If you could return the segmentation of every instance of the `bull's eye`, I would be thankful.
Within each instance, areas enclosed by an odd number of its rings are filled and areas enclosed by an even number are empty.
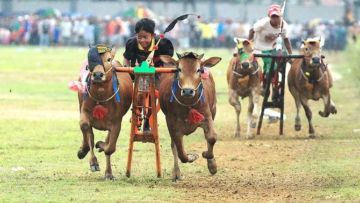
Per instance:
[[[204,73],[204,68],[199,68],[198,70],[197,68],[197,73]]]
[[[108,57],[107,62],[111,62],[111,58],[109,58]]]

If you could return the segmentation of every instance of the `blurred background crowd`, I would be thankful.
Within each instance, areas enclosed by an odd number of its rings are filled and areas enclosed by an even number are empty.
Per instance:
[[[5,45],[61,46],[86,46],[90,44],[104,43],[119,46],[124,46],[126,39],[134,35],[134,25],[139,18],[146,17],[155,19],[157,26],[157,33],[161,33],[171,21],[174,16],[166,17],[156,15],[150,8],[151,3],[147,5],[144,3],[123,12],[117,15],[87,15],[79,13],[66,13],[54,8],[39,9],[33,12],[23,13],[19,14],[13,13],[0,15],[0,44]],[[200,47],[205,48],[225,47],[230,48],[234,47],[233,37],[240,37],[247,38],[249,29],[255,21],[234,19],[235,18],[202,18],[198,19],[194,18],[179,23],[171,32],[166,35],[174,44],[178,48]],[[344,49],[347,43],[348,39],[356,40],[356,36],[360,33],[360,26],[351,13],[347,13],[345,4],[344,16],[343,20],[324,20],[317,18],[304,22],[287,20],[289,24],[288,35],[292,43],[293,47],[299,47],[302,39],[319,36],[325,39],[325,48],[331,50],[340,50]],[[313,1],[314,5],[320,1]],[[291,13],[287,13],[285,17],[291,15]],[[191,9],[196,11],[196,7]],[[299,1],[303,3],[308,1]],[[335,1],[326,1],[332,3]],[[265,12],[262,16],[266,16]]]

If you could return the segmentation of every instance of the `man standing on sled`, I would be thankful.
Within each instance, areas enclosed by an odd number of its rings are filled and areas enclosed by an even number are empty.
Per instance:
[[[290,41],[287,35],[288,26],[284,19],[283,20],[281,9],[281,5],[274,4],[269,7],[268,12],[268,16],[263,18],[256,22],[250,30],[248,39],[254,41],[254,46],[255,52],[259,52],[263,54],[270,54],[274,53],[274,49],[275,49],[274,45],[276,44],[276,39],[280,36],[283,38],[284,44],[287,50],[288,54],[292,54],[292,49]],[[263,58],[263,71],[265,76],[270,70],[271,62],[272,58]],[[279,98],[279,91],[273,86],[272,100],[276,102]]]

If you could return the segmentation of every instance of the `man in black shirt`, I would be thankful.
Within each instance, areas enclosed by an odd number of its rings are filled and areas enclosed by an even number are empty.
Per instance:
[[[160,36],[155,36],[155,23],[152,19],[144,18],[137,22],[135,26],[135,30],[136,36],[133,37],[127,40],[126,45],[125,51],[123,55],[124,57],[124,65],[133,67],[136,65],[140,64],[147,59],[147,58],[152,51],[155,50],[154,54],[153,61],[155,67],[163,66],[164,65],[159,56],[162,55],[166,55],[173,56],[174,50],[173,46],[170,40],[166,38],[162,38],[158,46],[156,46]]]
[[[154,51],[152,62],[155,67],[159,67],[164,65],[160,59],[160,55],[168,55],[172,57],[174,52],[174,49],[171,41],[163,37],[157,46],[156,45],[160,37],[155,35],[155,22],[152,20],[147,18],[143,18],[136,23],[135,28],[135,36],[127,40],[124,55],[124,65],[133,67],[140,64],[147,59],[150,53]],[[150,129],[149,123],[149,119],[145,117],[144,124],[144,132]],[[160,76],[156,75],[156,82],[155,86],[158,87],[159,83],[159,77]],[[130,74],[133,80],[135,75]]]

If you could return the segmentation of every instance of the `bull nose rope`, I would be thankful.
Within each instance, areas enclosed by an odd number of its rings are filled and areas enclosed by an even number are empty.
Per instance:
[[[87,86],[86,85],[86,90],[90,98],[94,100],[96,103],[103,103],[109,101],[116,96],[119,91],[120,87],[119,85],[118,87],[114,93],[114,94],[109,97],[109,98],[102,100],[100,100],[91,95],[91,94]]]
[[[259,71],[259,67],[257,64],[257,69],[250,74],[245,74],[247,75],[241,74],[235,71],[235,67],[238,65],[236,63],[234,66],[233,64],[232,72],[233,74],[240,77],[241,78],[242,78],[248,75],[254,75]]]
[[[300,69],[300,71],[304,79],[309,82],[319,82],[323,79],[325,74],[321,67],[319,67],[321,75],[318,79],[314,80],[309,81],[311,80],[309,80],[310,74],[308,75],[305,74],[303,70],[303,66],[304,68],[305,66],[306,65],[304,61],[303,61],[302,65]],[[319,65],[323,67],[324,65],[325,67],[327,66],[323,63],[322,63]],[[307,71],[306,73],[308,73]]]
[[[202,82],[200,82],[196,89],[193,91],[195,91],[199,90],[200,94],[198,99],[192,104],[189,105],[187,104],[182,103],[176,96],[175,92],[176,92],[178,86],[181,90],[182,88],[179,83],[179,80],[174,80],[172,86],[171,90],[172,96],[171,94],[170,102],[173,102],[174,100],[175,99],[179,104],[183,106],[190,107],[194,106],[201,101],[203,102],[205,98],[204,97],[203,90],[203,86]]]

